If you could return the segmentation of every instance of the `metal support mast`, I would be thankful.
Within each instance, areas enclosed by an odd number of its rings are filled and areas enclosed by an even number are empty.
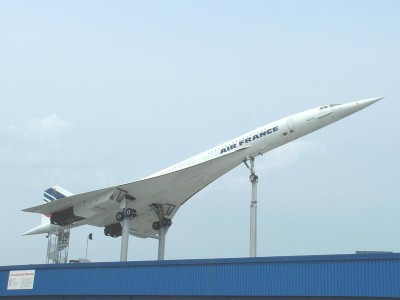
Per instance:
[[[158,260],[164,260],[165,250],[165,240],[167,229],[167,227],[165,227],[161,226],[159,230],[159,235],[158,252]]]
[[[121,200],[120,205],[122,211],[117,213],[116,216],[117,221],[121,222],[122,229],[121,242],[120,261],[127,261],[128,252],[129,236],[129,232],[132,220],[137,214],[136,210],[128,207],[128,200],[132,201],[136,199],[135,198],[129,195],[125,195],[124,199]]]
[[[252,184],[252,196],[250,206],[250,246],[249,257],[257,257],[257,187],[258,177],[255,173],[254,166],[254,157],[247,157],[244,162],[247,167],[250,171],[249,179]]]
[[[128,248],[129,244],[129,229],[130,221],[128,218],[124,218],[122,222],[122,227],[121,246],[120,257],[120,261],[127,261]]]
[[[163,210],[163,205],[155,203],[151,204],[153,205],[150,205],[155,212],[159,220],[159,221],[154,222],[152,226],[153,229],[158,231],[158,260],[164,260],[165,252],[165,240],[167,232],[172,223],[171,219],[165,217],[164,208]]]

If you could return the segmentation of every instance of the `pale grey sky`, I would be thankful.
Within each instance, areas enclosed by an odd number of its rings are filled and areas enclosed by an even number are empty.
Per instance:
[[[400,3],[396,1],[72,1],[59,2],[39,1],[0,1],[0,8],[0,171],[2,206],[0,224],[3,229],[3,241],[0,245],[0,265],[36,263],[44,263],[47,241],[44,236],[21,237],[22,233],[39,224],[41,216],[20,212],[24,208],[39,204],[45,189],[56,184],[77,193],[138,179],[257,127],[285,116],[327,103],[338,103],[372,97],[388,95],[386,99],[349,118],[256,159],[259,177],[258,256],[349,253],[359,250],[377,250],[400,251],[399,147],[398,118],[400,91]],[[226,257],[244,257],[248,255],[250,186],[247,168],[240,166],[192,198],[179,211],[167,236],[166,259]],[[105,238],[102,228],[85,227],[72,230],[70,258],[85,257],[86,235],[93,231],[94,240],[90,242],[88,257],[94,261],[119,260],[120,239]],[[156,259],[157,241],[132,238],[130,242],[129,260]]]

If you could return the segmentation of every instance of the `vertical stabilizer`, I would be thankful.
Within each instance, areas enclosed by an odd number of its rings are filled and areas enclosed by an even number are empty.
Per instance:
[[[73,195],[73,193],[72,193],[58,185],[56,185],[52,187],[45,190],[43,196],[43,203],[46,203],[58,200],[59,199]],[[42,215],[41,220],[41,225],[38,226],[24,233],[23,235],[32,235],[39,234],[48,233],[51,231],[51,227],[56,226],[58,225],[52,225],[50,222],[50,215]]]
[[[43,197],[43,201],[46,203],[60,199],[65,197],[72,196],[73,194],[65,189],[57,185],[54,186],[45,190]]]

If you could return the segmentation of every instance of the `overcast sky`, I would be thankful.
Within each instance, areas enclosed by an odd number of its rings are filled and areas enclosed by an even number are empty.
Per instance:
[[[268,153],[256,160],[258,175],[258,255],[265,256],[353,253],[357,250],[373,250],[400,251],[399,116],[400,104],[400,1],[48,1],[0,1],[0,161],[1,199],[0,221],[3,237],[0,247],[0,265],[44,263],[47,244],[45,236],[20,236],[24,232],[40,224],[40,215],[20,212],[25,208],[40,204],[44,190],[58,183],[75,194],[138,179],[274,120],[321,105],[387,95],[386,99],[350,117],[292,143]],[[176,215],[167,236],[166,259],[247,257],[249,249],[249,206],[251,191],[247,169],[242,165],[218,180],[187,202]],[[94,239],[89,244],[88,257],[93,261],[115,261],[119,259],[120,240],[104,236],[102,228],[85,226],[71,231],[70,258],[85,257],[86,236],[93,232]],[[130,237],[129,260],[152,260],[157,258],[157,240]]]

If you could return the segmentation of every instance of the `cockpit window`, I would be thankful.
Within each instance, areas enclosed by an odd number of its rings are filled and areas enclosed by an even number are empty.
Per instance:
[[[341,104],[329,104],[329,106],[328,105],[322,106],[318,109],[322,110],[328,108],[328,107],[332,107],[340,105]]]
[[[329,104],[329,106],[327,105],[322,106],[318,109],[321,110],[322,110],[329,107],[333,107],[341,104]]]

